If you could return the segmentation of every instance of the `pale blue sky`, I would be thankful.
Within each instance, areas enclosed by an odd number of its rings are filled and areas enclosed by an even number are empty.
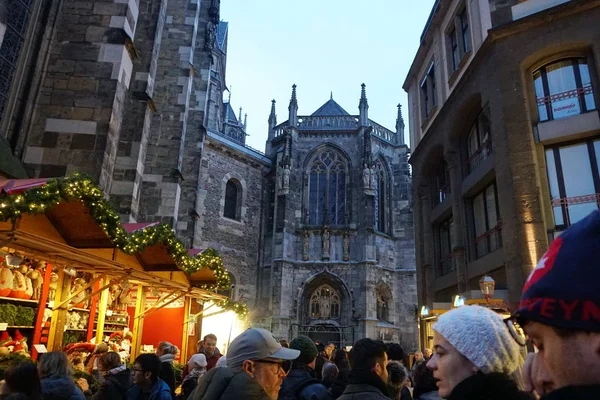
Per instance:
[[[299,1],[279,0],[221,0],[221,18],[229,23],[227,70],[227,85],[232,88],[232,104],[237,116],[240,105],[248,115],[247,144],[263,151],[268,129],[268,118],[272,99],[277,100],[277,120],[279,124],[287,119],[292,84],[296,83],[300,115],[309,115],[328,100],[332,90],[334,100],[351,114],[357,114],[361,82],[366,84],[370,118],[394,131],[398,104],[402,104],[407,125],[407,98],[402,85],[419,45],[419,38],[435,0],[303,0]],[[408,125],[405,134],[408,144]]]

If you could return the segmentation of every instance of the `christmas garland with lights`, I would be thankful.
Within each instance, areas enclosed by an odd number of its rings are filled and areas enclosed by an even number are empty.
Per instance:
[[[147,227],[129,234],[123,227],[119,216],[104,197],[104,193],[91,179],[80,174],[75,174],[68,177],[48,180],[44,185],[14,194],[0,194],[0,221],[15,221],[23,214],[43,214],[47,210],[60,203],[74,199],[81,201],[89,210],[92,217],[100,226],[114,245],[125,253],[131,255],[138,253],[149,247],[159,244],[165,245],[169,254],[180,268],[187,273],[191,274],[207,267],[215,274],[216,284],[212,285],[203,285],[199,288],[212,291],[229,289],[231,285],[231,280],[216,250],[208,249],[194,257],[189,256],[186,248],[167,224],[161,224]],[[223,302],[223,306],[241,315],[246,315],[248,311],[246,305],[228,300]]]
[[[232,311],[236,313],[241,319],[245,319],[248,315],[248,309],[246,303],[237,302],[230,299],[227,299],[223,301],[216,303],[216,306],[223,310]]]

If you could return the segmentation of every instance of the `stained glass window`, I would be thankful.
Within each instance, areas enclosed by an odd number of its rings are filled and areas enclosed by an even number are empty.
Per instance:
[[[19,57],[26,35],[32,11],[31,9],[33,0],[9,0],[6,7],[7,21],[6,31],[0,47],[0,122],[2,119],[5,108],[8,102],[8,97],[12,82],[13,76],[18,64]]]
[[[325,151],[318,156],[313,162],[310,169],[309,180],[309,225],[322,225],[326,223],[333,225],[341,225],[345,224],[346,207],[346,166],[336,152],[330,151]]]

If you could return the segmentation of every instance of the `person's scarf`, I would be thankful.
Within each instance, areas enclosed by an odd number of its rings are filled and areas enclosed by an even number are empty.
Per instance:
[[[124,365],[121,365],[123,366],[116,367],[104,373],[105,376],[110,375],[115,375],[126,370],[128,368]]]
[[[368,369],[354,369],[349,372],[348,378],[348,384],[364,384],[372,386],[380,390],[384,396],[390,397],[389,389],[386,382],[385,382],[376,374],[372,370]]]
[[[160,361],[163,362],[167,362],[172,364],[175,358],[175,355],[173,354],[164,354],[160,356],[159,357]]]
[[[182,383],[182,384],[191,379],[195,379],[196,380],[200,377],[206,373],[206,367],[197,367],[192,370],[187,374]]]

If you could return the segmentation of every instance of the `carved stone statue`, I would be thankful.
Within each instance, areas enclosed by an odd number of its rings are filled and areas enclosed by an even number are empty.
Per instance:
[[[309,260],[310,254],[310,235],[308,231],[304,231],[303,246],[303,257],[304,261],[305,261]]]
[[[374,164],[370,169],[370,184],[369,188],[373,190],[375,189],[376,185],[376,180],[377,176]]]
[[[285,190],[289,190],[290,176],[290,167],[291,166],[287,165],[284,167],[283,174],[283,178],[282,189]]]
[[[323,255],[324,259],[329,257],[330,249],[330,236],[329,229],[325,228],[322,235],[323,243]]]
[[[368,190],[370,187],[370,170],[367,165],[368,164],[364,164],[363,173],[363,185],[365,190]]]
[[[343,239],[343,257],[344,261],[348,261],[349,259],[349,246],[350,242],[349,239],[349,235],[346,233],[345,232]]]

